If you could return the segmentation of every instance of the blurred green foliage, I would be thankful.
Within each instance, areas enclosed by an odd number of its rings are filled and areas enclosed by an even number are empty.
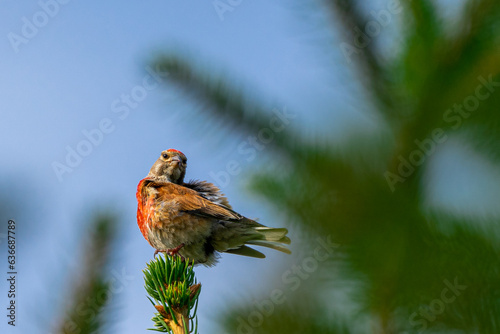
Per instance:
[[[66,312],[57,327],[57,332],[67,334],[73,333],[83,334],[102,333],[105,326],[112,325],[108,318],[110,314],[108,302],[113,291],[108,275],[107,268],[111,254],[112,245],[115,238],[116,232],[117,217],[110,213],[97,213],[91,223],[87,242],[84,248],[84,258],[79,265],[80,271],[72,274],[71,281],[71,296],[68,297]]]
[[[308,241],[301,244],[305,258],[294,258],[293,276],[282,275],[282,291],[286,291],[286,302],[270,299],[260,307],[250,303],[231,308],[223,318],[226,331],[232,333],[415,333],[425,330],[443,332],[500,333],[500,235],[479,228],[476,219],[429,208],[429,199],[425,190],[427,169],[439,146],[454,136],[460,139],[493,163],[500,163],[500,2],[496,0],[469,0],[454,22],[444,20],[435,3],[429,0],[402,1],[399,15],[393,14],[391,29],[401,29],[402,34],[396,48],[377,43],[377,37],[360,47],[360,36],[353,27],[364,31],[374,19],[370,14],[370,5],[359,0],[331,0],[323,4],[331,14],[332,26],[340,29],[343,48],[356,48],[348,57],[353,61],[352,66],[381,120],[378,133],[351,139],[342,147],[321,133],[313,140],[290,128],[274,134],[275,169],[253,177],[253,190],[260,194],[280,212],[284,212]],[[228,125],[254,134],[269,126],[269,115],[251,94],[234,88],[235,84],[213,73],[203,73],[181,55],[169,55],[158,59],[157,64],[168,70],[170,80],[206,106],[216,118],[224,119]],[[332,256],[319,255],[317,236],[328,237],[339,245]],[[294,290],[289,288],[297,280],[307,283]],[[499,219],[490,217],[490,226],[496,226]],[[343,306],[351,311],[342,313]]]

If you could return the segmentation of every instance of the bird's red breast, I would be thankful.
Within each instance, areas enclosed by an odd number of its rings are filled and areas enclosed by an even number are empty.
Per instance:
[[[149,241],[147,232],[148,228],[148,220],[150,219],[152,207],[152,198],[148,198],[148,197],[144,190],[144,184],[149,178],[145,178],[140,181],[137,187],[136,197],[138,202],[137,215],[137,222],[141,232],[145,238]]]

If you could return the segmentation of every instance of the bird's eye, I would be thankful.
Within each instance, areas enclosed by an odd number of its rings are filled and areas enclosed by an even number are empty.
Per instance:
[[[182,162],[185,164],[187,161],[187,159],[185,158],[181,160],[183,161]]]
[[[166,159],[168,158],[168,154],[164,153],[163,155],[162,153],[162,157]]]

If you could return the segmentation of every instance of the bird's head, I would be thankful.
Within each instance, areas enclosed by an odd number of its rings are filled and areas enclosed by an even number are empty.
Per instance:
[[[177,184],[182,184],[184,180],[185,175],[187,166],[187,159],[185,155],[181,152],[177,150],[173,149],[169,149],[162,152],[158,160],[154,164],[150,170],[148,177],[161,181],[171,182]]]

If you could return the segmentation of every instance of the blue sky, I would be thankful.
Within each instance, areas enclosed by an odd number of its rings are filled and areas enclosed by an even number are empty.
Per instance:
[[[269,151],[263,150],[255,161],[246,162],[236,149],[247,138],[233,131],[221,138],[217,128],[201,127],[200,108],[167,85],[153,87],[124,118],[113,107],[114,102],[141,90],[145,80],[152,82],[147,68],[154,56],[162,52],[185,51],[196,61],[240,80],[239,84],[264,97],[264,106],[269,110],[285,108],[297,113],[289,126],[307,132],[327,131],[335,139],[352,130],[371,130],[376,122],[368,107],[349,95],[361,91],[338,47],[339,37],[323,31],[322,14],[306,15],[299,6],[291,7],[286,2],[244,1],[220,17],[211,2],[129,1],[125,3],[69,1],[51,9],[53,16],[40,14],[43,10],[40,3],[56,3],[50,0],[40,2],[4,0],[0,20],[0,104],[2,119],[0,131],[3,162],[0,167],[0,184],[12,194],[12,216],[18,223],[19,274],[18,327],[14,331],[1,321],[2,332],[49,333],[53,322],[62,311],[69,287],[67,282],[76,272],[81,242],[93,209],[109,205],[120,213],[119,253],[111,266],[113,273],[126,273],[126,280],[118,286],[112,300],[120,320],[113,328],[113,332],[140,333],[151,326],[152,307],[145,296],[141,271],[152,256],[153,250],[141,236],[135,221],[135,188],[164,148],[176,148],[188,155],[189,164],[187,177],[214,181],[210,174],[225,170],[228,160],[240,161],[243,169],[224,189],[236,211],[272,226],[289,226],[282,215],[245,189],[248,175],[269,163]],[[204,333],[218,332],[212,315],[238,297],[251,299],[269,294],[273,287],[273,271],[283,272],[297,257],[267,252],[268,258],[264,261],[227,255],[216,268],[197,268],[198,279],[204,286],[199,309],[200,325]],[[84,132],[90,133],[104,123],[108,133],[103,133],[71,171],[58,176],[53,167],[55,162],[65,164],[68,147],[75,150],[86,138]],[[22,35],[26,20],[39,22],[38,31],[15,47],[11,42],[13,34]],[[291,231],[293,243],[300,244],[300,233]],[[327,116],[335,121],[326,124],[322,121]],[[241,291],[238,296],[227,292],[233,290]],[[334,46],[321,49],[320,44]],[[335,109],[325,108],[330,103]]]

